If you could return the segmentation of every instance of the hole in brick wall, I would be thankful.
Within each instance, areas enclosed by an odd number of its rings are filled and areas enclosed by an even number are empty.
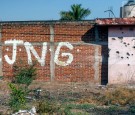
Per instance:
[[[130,55],[127,51],[127,55],[130,56]]]
[[[114,38],[112,38],[112,40],[117,40]]]
[[[117,51],[115,52],[119,54],[121,52]]]

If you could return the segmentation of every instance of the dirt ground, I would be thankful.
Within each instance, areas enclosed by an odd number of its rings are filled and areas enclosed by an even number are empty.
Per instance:
[[[107,86],[99,85],[95,85],[87,82],[83,83],[78,83],[74,82],[70,83],[54,82],[52,82],[34,81],[30,86],[29,88],[32,89],[38,89],[38,88],[42,90],[40,94],[41,97],[45,96],[44,97],[51,100],[52,99],[61,104],[62,103],[63,105],[63,103],[69,106],[70,104],[71,113],[79,113],[79,115],[83,115],[85,110],[86,113],[85,114],[89,114],[98,115],[97,111],[101,111],[102,108],[106,108],[105,109],[113,105],[117,106],[122,109],[120,112],[121,115],[128,115],[128,109],[130,108],[130,104],[133,105],[135,104],[135,84],[125,85],[105,85]],[[8,85],[9,82],[5,81],[0,81],[0,112],[6,115],[10,114],[10,109],[8,105],[8,101],[10,92]],[[89,104],[95,106],[96,106],[96,110],[92,108],[89,109],[89,106],[88,106],[84,108],[84,105],[82,107],[83,109],[77,109],[78,105],[82,105],[82,104]],[[109,110],[110,113],[103,113],[103,115],[108,114],[109,115],[113,114],[111,113],[112,111],[114,115],[119,113],[115,113],[112,108],[112,110]],[[76,107],[73,107],[72,103],[77,105]],[[131,114],[135,114],[135,113],[129,113]],[[68,115],[68,113],[64,114],[66,115],[67,114]],[[31,97],[33,96],[32,94]],[[117,93],[118,91],[118,95]]]

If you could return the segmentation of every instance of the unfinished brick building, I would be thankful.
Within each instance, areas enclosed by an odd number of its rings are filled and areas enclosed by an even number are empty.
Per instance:
[[[105,23],[103,25],[104,19],[99,20],[79,21],[75,22],[47,21],[24,21],[0,22],[0,38],[1,44],[0,57],[1,61],[0,66],[0,74],[6,78],[12,78],[13,72],[13,64],[17,64],[21,61],[26,64],[32,64],[37,59],[37,64],[36,66],[38,75],[36,80],[52,81],[77,82],[88,82],[100,84],[108,84],[108,74],[109,68],[108,61],[108,40],[110,33],[110,27],[113,26],[113,19],[109,19],[110,23],[109,24]],[[117,27],[121,26],[121,25],[125,26],[126,25],[132,26],[124,22],[124,24],[118,24]],[[114,80],[110,80],[110,84],[111,83],[117,83],[116,80],[112,82]],[[134,20],[131,21],[134,22]]]

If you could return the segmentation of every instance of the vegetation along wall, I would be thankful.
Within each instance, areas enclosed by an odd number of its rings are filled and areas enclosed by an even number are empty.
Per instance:
[[[8,79],[12,78],[14,70],[14,65],[25,64],[31,64],[37,61],[36,66],[38,75],[36,80],[52,81],[81,82],[85,81],[93,83],[104,84],[102,83],[107,83],[108,71],[108,57],[107,59],[108,51],[107,41],[108,37],[108,29],[105,27],[96,27],[94,21],[65,22],[53,21],[52,22],[42,21],[28,21],[24,22],[0,22],[0,44],[1,42],[0,49],[0,75]]]

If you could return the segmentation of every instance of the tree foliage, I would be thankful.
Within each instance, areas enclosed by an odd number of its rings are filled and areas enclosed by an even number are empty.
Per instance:
[[[72,5],[71,6],[71,10],[67,11],[61,11],[60,13],[61,19],[59,20],[71,20],[76,21],[85,19],[89,14],[90,16],[91,11],[87,8],[88,9],[82,8],[82,5],[80,4],[74,4]]]

